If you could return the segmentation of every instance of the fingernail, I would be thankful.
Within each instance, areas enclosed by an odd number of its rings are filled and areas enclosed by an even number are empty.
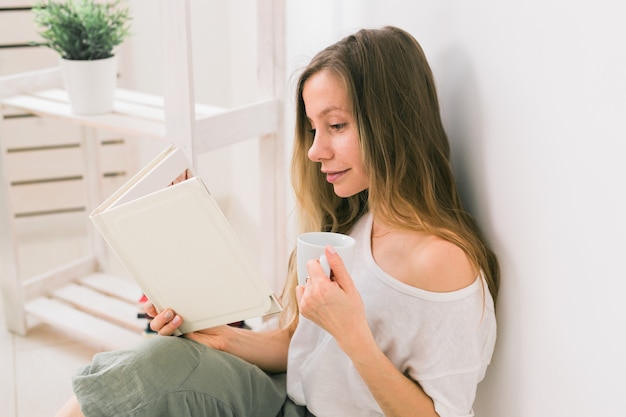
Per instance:
[[[174,316],[173,312],[171,310],[167,310],[164,315],[164,318],[167,320],[171,320]]]
[[[181,317],[178,315],[176,315],[172,321],[171,323],[175,325],[178,325],[181,321]]]
[[[337,253],[333,246],[329,245],[327,245],[326,248],[328,252],[332,255],[335,255]]]

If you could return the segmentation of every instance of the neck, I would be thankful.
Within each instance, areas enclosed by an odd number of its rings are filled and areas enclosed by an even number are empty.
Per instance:
[[[372,230],[371,237],[373,239],[385,237],[398,229],[388,224],[383,221],[378,219],[374,219],[372,226]]]

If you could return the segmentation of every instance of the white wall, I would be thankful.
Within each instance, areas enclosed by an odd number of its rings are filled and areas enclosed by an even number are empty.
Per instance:
[[[320,49],[362,26],[397,25],[411,31],[422,44],[437,78],[445,123],[453,146],[453,157],[465,200],[500,257],[503,273],[499,309],[499,337],[493,363],[480,390],[475,412],[482,417],[625,416],[620,399],[625,390],[626,358],[626,303],[621,300],[626,290],[626,274],[623,269],[626,199],[624,181],[626,177],[626,76],[626,27],[622,22],[626,9],[619,0],[527,0],[523,1],[401,0],[320,0],[313,3],[287,1],[288,76]],[[197,97],[212,104],[235,105],[245,103],[254,92],[254,0],[231,2],[193,0],[194,38],[204,40],[196,55],[202,69],[196,71]],[[254,144],[217,155],[208,162],[208,177],[219,179],[211,185],[239,207],[257,206],[254,177]],[[159,84],[156,50],[141,48],[141,43],[153,45],[154,13],[143,9],[136,26],[153,35],[138,34],[133,51],[135,73],[131,83],[149,91]],[[235,212],[253,234],[258,221],[251,212],[239,213]],[[287,125],[293,120],[293,79],[288,80]],[[132,0],[138,8],[152,7],[154,0]]]
[[[466,202],[500,256],[503,275],[498,313],[499,337],[494,359],[479,393],[475,414],[482,417],[626,416],[621,400],[626,388],[626,316],[624,259],[626,226],[626,88],[625,3],[611,0],[586,1],[578,0],[473,1],[447,0],[324,1],[305,6],[289,1],[287,33],[290,71],[303,63],[311,54],[358,27],[394,24],[409,30],[421,43],[433,67],[438,84],[445,122],[452,142],[455,166]]]

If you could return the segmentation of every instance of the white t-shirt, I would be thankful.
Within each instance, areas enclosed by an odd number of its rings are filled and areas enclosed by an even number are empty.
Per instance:
[[[463,417],[474,416],[472,408],[478,383],[482,380],[492,355],[496,338],[496,323],[492,299],[483,278],[479,277],[472,285],[457,291],[442,293],[427,292],[402,283],[384,272],[373,260],[370,241],[372,222],[371,214],[366,214],[355,226],[351,234],[356,240],[353,264],[352,277],[364,301],[368,323],[380,348],[400,371],[414,379],[433,400],[440,417]],[[381,410],[348,357],[329,334],[313,323],[301,316],[289,348],[287,379],[288,396],[297,404],[306,405],[307,409],[318,417],[356,416],[383,416]]]

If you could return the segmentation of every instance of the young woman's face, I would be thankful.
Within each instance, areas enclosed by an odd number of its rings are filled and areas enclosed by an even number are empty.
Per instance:
[[[344,86],[336,76],[326,71],[322,71],[313,75],[305,82],[302,93],[306,114],[311,126],[312,133],[314,137],[313,143],[308,152],[309,160],[321,163],[321,170],[326,176],[326,180],[333,185],[335,193],[340,197],[348,197],[356,194],[368,188],[369,181],[364,168],[360,152],[356,122],[351,112],[347,95]]]

